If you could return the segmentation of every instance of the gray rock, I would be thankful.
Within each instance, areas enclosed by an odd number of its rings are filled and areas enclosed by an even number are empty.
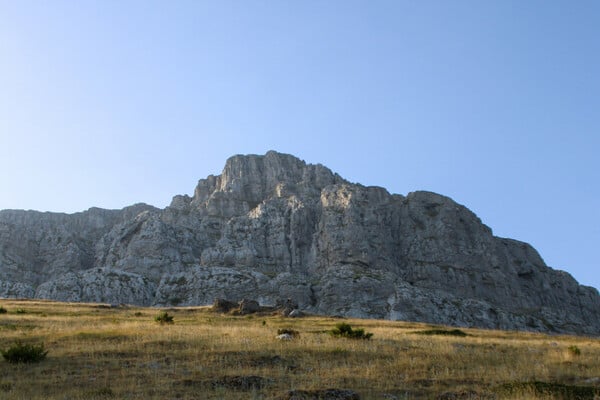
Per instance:
[[[276,336],[277,339],[286,341],[294,339],[292,338],[294,337],[290,334],[284,333],[285,334],[280,334]]]
[[[114,226],[130,219],[143,211],[157,209],[144,204],[139,204],[120,210],[104,210],[95,207],[80,213],[68,214],[15,210],[0,210],[0,280],[29,285],[35,289],[40,284],[55,278],[64,273],[86,270],[97,266],[95,260],[95,246]]]
[[[260,306],[258,302],[254,300],[246,299],[244,299],[239,302],[239,311],[241,315],[243,315],[255,313],[259,311],[260,310]]]
[[[35,292],[34,288],[30,285],[25,283],[18,282],[0,281],[0,297],[5,298],[30,298],[34,297]]]
[[[192,196],[176,195],[170,206],[162,210],[140,204],[120,210],[93,209],[71,215],[12,210],[0,211],[0,297],[39,297],[73,301],[95,301],[159,306],[212,304],[216,297],[238,302],[248,297],[288,315],[294,310],[352,317],[399,319],[462,326],[600,335],[600,297],[596,289],[579,285],[568,273],[549,268],[537,252],[527,243],[495,237],[473,212],[442,195],[419,191],[404,196],[388,193],[385,189],[351,184],[321,165],[312,165],[288,155],[268,151],[266,155],[235,156],[228,159],[221,175],[200,179]]]
[[[263,293],[262,288],[267,286],[268,277],[256,271],[246,271],[232,268],[192,266],[184,272],[163,276],[156,290],[154,305],[162,306],[177,305],[183,306],[211,304],[216,297],[238,302],[244,298],[257,298],[256,294]],[[262,298],[258,298],[261,304],[269,304]]]
[[[118,304],[125,303],[129,304],[150,305],[154,301],[155,286],[145,277],[123,271],[99,268],[95,268],[81,272],[71,272],[60,276],[56,279],[39,285],[35,294],[35,298],[51,299],[70,302],[92,302]]]
[[[214,300],[212,307],[213,311],[224,313],[226,313],[238,307],[238,304],[234,302],[223,299],[218,298]]]

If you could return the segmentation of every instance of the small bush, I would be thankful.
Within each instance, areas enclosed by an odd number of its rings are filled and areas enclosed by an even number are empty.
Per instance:
[[[344,323],[338,323],[335,328],[330,331],[331,334],[336,337],[340,337],[356,339],[364,339],[369,340],[373,335],[373,333],[365,333],[364,329],[361,328],[357,329],[353,329],[350,324]]]
[[[3,306],[0,306],[0,314],[4,314],[8,312],[7,311]]]
[[[427,335],[439,335],[450,336],[465,337],[469,335],[463,331],[459,329],[446,330],[444,329],[429,329],[431,330],[427,330],[415,332],[416,334]]]
[[[39,362],[45,359],[48,352],[44,348],[43,343],[39,345],[24,344],[20,342],[18,342],[6,350],[0,350],[0,352],[6,361],[10,363],[30,363]]]
[[[115,396],[114,392],[111,388],[107,387],[101,387],[90,392],[89,394],[94,397],[107,398],[111,398]]]
[[[166,311],[162,311],[160,314],[155,317],[155,321],[160,323],[161,324],[172,324],[174,323],[173,318],[173,316],[170,316]]]
[[[299,336],[299,332],[295,330],[287,328],[281,328],[283,329],[278,329],[277,332],[278,335],[287,334],[293,337],[297,337]]]
[[[573,346],[569,346],[568,349],[569,353],[574,356],[578,356],[581,355],[581,350],[575,345],[571,345]]]
[[[21,308],[17,308],[19,309],[16,309],[16,313],[19,314],[25,314],[26,312],[26,310]]]
[[[331,355],[335,355],[337,356],[339,355],[344,356],[350,353],[349,352],[347,349],[345,349],[340,347],[336,347],[328,351]]]
[[[13,384],[10,382],[0,382],[0,391],[5,392],[10,392],[13,388]]]

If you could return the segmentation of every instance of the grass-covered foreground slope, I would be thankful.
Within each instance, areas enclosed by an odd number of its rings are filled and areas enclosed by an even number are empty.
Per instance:
[[[308,317],[293,319],[267,315],[236,316],[216,314],[208,308],[177,308],[166,310],[173,323],[161,323],[155,320],[161,310],[149,308],[115,308],[94,304],[71,304],[41,301],[0,300],[0,306],[8,312],[0,314],[0,349],[5,351],[18,342],[37,346],[42,344],[48,353],[45,359],[34,363],[10,363],[0,358],[0,399],[290,399],[289,391],[297,390],[295,399],[330,388],[352,390],[362,399],[592,399],[600,397],[600,340],[591,338],[467,329],[459,330],[430,325],[374,320],[361,320]],[[373,334],[370,339],[354,339],[336,336],[329,333],[340,321]],[[276,333],[283,329],[298,331],[290,340],[279,340]]]

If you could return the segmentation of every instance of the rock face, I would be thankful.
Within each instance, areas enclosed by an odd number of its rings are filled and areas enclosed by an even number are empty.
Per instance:
[[[569,274],[548,267],[534,249],[526,243],[495,237],[473,212],[446,197],[431,192],[413,192],[405,196],[388,193],[385,189],[349,183],[323,166],[307,164],[291,155],[269,152],[263,156],[251,155],[230,157],[221,175],[199,180],[193,196],[175,196],[170,206],[162,210],[141,203],[121,210],[92,209],[72,215],[8,210],[0,211],[0,297],[28,297],[150,305],[210,305],[216,297],[234,300],[255,299],[264,305],[273,305],[287,299],[308,312],[358,317],[399,319],[464,326],[600,335],[600,297],[596,289],[579,285]]]

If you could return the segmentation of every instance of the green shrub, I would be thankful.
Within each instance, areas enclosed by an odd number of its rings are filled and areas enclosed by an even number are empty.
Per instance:
[[[581,354],[581,350],[575,345],[573,345],[568,347],[568,351],[569,351],[571,355],[576,356],[582,355]]]
[[[349,354],[349,350],[341,347],[336,347],[330,350],[327,350],[325,351],[331,355],[338,356],[345,356]]]
[[[330,331],[331,334],[336,337],[340,337],[356,339],[370,339],[373,335],[373,333],[365,333],[364,329],[361,328],[357,329],[353,329],[350,324],[344,323],[338,323],[335,328]]]
[[[0,350],[0,352],[6,361],[10,363],[30,363],[39,362],[45,359],[48,352],[44,349],[44,345],[43,343],[39,345],[25,344],[18,342],[6,350]]]
[[[13,388],[13,384],[10,382],[0,382],[0,391],[5,392],[10,392]]]
[[[7,311],[3,306],[0,306],[0,314],[4,314],[8,312]]]
[[[26,312],[26,310],[21,308],[17,308],[19,309],[16,309],[16,313],[19,314],[25,314]]]
[[[111,398],[115,396],[115,394],[113,390],[109,387],[102,387],[91,391],[89,394],[94,397],[105,398]]]
[[[155,317],[155,321],[160,323],[161,324],[172,324],[174,323],[173,318],[173,316],[170,316],[166,311],[162,311],[160,314]]]

